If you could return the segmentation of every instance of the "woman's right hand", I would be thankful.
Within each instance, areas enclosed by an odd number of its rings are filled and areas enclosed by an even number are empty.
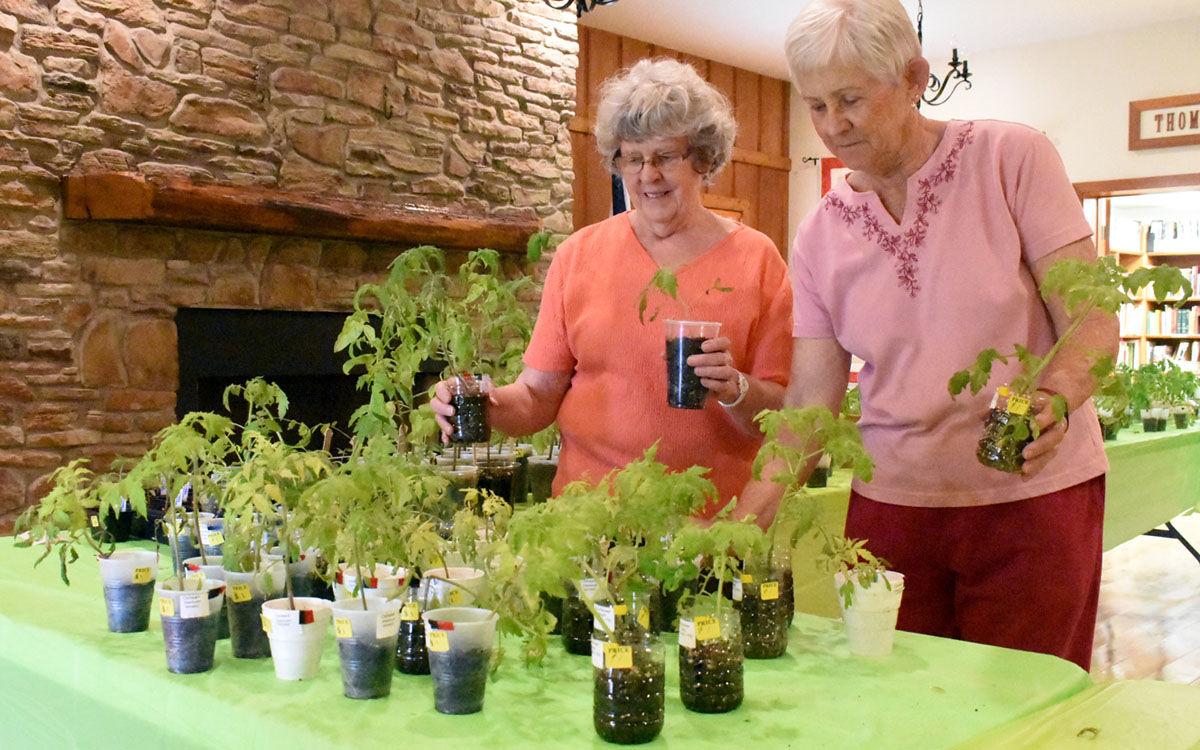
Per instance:
[[[440,430],[443,444],[449,444],[454,428],[452,420],[456,412],[452,403],[453,387],[455,383],[455,378],[440,381],[435,385],[428,405],[434,416]],[[494,388],[490,377],[484,375],[481,385],[484,393],[488,395],[489,405],[495,405]]]

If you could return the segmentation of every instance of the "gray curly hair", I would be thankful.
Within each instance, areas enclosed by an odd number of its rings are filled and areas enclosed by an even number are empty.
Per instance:
[[[655,138],[686,137],[693,151],[692,165],[704,175],[705,184],[710,183],[730,159],[736,132],[736,124],[729,101],[714,87],[700,77],[692,66],[672,59],[642,60],[611,77],[602,86],[594,131],[598,149],[607,168],[616,174],[615,158],[623,141],[640,142]]]

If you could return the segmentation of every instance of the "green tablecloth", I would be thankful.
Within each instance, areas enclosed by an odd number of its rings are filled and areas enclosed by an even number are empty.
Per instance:
[[[1106,551],[1154,528],[1200,504],[1200,427],[1183,430],[1172,429],[1158,433],[1142,433],[1140,425],[1120,433],[1118,439],[1105,444],[1110,466],[1106,481],[1106,506],[1103,544]],[[802,546],[793,559],[797,578],[797,609],[833,618],[839,615],[830,576],[812,574],[820,547],[813,541]],[[840,530],[844,527],[849,495],[850,478],[848,471],[837,471],[831,477],[828,487],[808,491],[819,501],[821,522],[828,528]]]
[[[1091,750],[1129,750],[1136,747],[1157,750],[1184,750],[1200,747],[1200,687],[1189,685],[1151,681],[1129,681],[1097,685],[1060,703],[966,743],[958,750],[1058,750],[1062,748],[1085,747]]]
[[[442,716],[433,711],[431,679],[397,675],[390,699],[355,702],[342,697],[336,649],[330,636],[317,680],[300,683],[277,682],[269,660],[233,660],[227,640],[218,644],[215,670],[201,675],[172,675],[166,671],[159,623],[155,615],[148,633],[117,635],[106,632],[98,572],[92,561],[82,560],[72,569],[72,587],[63,587],[50,560],[33,570],[33,552],[0,539],[0,748],[112,747],[135,748],[329,748],[602,747],[591,727],[591,667],[587,658],[566,656],[556,645],[541,676],[527,672],[510,660],[498,681],[489,684],[483,713],[461,717]],[[799,614],[788,654],[779,660],[746,664],[746,704],[730,715],[708,716],[687,712],[679,702],[675,650],[668,647],[667,720],[657,746],[732,748],[947,748],[1056,704],[1091,685],[1088,676],[1075,666],[1051,657],[899,632],[893,656],[875,660],[850,657],[839,622]]]

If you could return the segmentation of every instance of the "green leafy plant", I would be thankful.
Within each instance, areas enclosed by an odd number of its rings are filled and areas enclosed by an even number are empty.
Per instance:
[[[1094,309],[1116,315],[1121,305],[1135,299],[1143,288],[1152,287],[1155,298],[1162,303],[1173,295],[1191,296],[1191,285],[1178,268],[1167,266],[1147,267],[1129,271],[1122,268],[1110,257],[1094,262],[1065,260],[1055,263],[1048,271],[1039,291],[1045,300],[1060,299],[1071,317],[1071,322],[1045,354],[1039,355],[1018,344],[1007,354],[990,347],[980,352],[972,366],[953,374],[948,383],[949,394],[956,396],[969,387],[972,394],[978,394],[989,382],[994,364],[1015,359],[1021,368],[1006,386],[1010,395],[1027,404],[1031,401],[1042,373],[1062,347],[1072,340]],[[1020,417],[1008,420],[999,439],[1007,443],[1018,443],[1037,437],[1037,427],[1029,413],[1015,408],[1010,411]],[[1115,365],[1110,356],[1095,352],[1090,368],[1092,375],[1101,383]],[[1052,411],[1059,420],[1066,414],[1067,402],[1060,394],[1051,398]]]
[[[1176,409],[1190,409],[1200,387],[1200,380],[1195,373],[1183,369],[1170,360],[1165,360],[1163,364],[1163,389],[1167,405]]]
[[[855,582],[861,587],[866,588],[881,580],[890,591],[892,585],[884,575],[889,569],[887,561],[874,555],[866,548],[867,540],[858,540],[822,532],[824,542],[821,555],[817,562],[829,573],[844,575],[844,581],[837,589],[845,608],[852,606]]]
[[[649,305],[650,295],[654,290],[666,297],[679,302],[682,306],[684,317],[690,317],[691,307],[686,300],[680,300],[678,296],[678,281],[676,276],[671,270],[659,268],[639,293],[638,304],[638,318],[640,323],[652,322],[656,320],[661,310],[661,306],[656,306],[648,320],[644,317]],[[705,296],[712,293],[727,293],[733,291],[732,287],[724,286],[718,276],[705,292]]]
[[[729,503],[708,526],[691,523],[684,524],[672,537],[668,557],[677,563],[663,574],[663,586],[668,590],[674,590],[688,581],[698,580],[697,592],[685,591],[680,597],[679,606],[681,610],[691,606],[720,616],[723,610],[731,605],[723,594],[725,584],[731,582],[740,574],[742,561],[765,555],[768,548],[768,538],[756,524],[748,520],[733,521],[729,516],[735,504]]]
[[[545,252],[552,251],[565,239],[565,235],[557,234],[548,230],[544,230],[532,234],[527,242],[526,255],[527,260],[532,263],[536,263],[540,261]]]
[[[80,458],[58,468],[51,477],[51,489],[39,503],[26,509],[13,524],[17,547],[39,547],[43,550],[35,565],[39,564],[51,554],[57,552],[60,565],[60,576],[65,584],[70,585],[67,570],[69,565],[78,559],[77,545],[82,544],[91,549],[101,558],[108,558],[116,548],[111,539],[96,538],[100,519],[118,512],[125,500],[139,516],[146,517],[145,475],[140,471],[96,476],[88,467],[88,460]]]
[[[646,590],[655,582],[671,576],[679,561],[669,548],[669,540],[685,526],[686,519],[716,497],[715,487],[704,476],[707,470],[697,466],[682,472],[673,472],[655,459],[657,446],[650,447],[642,458],[611,474],[597,486],[577,481],[567,487],[556,501],[524,508],[514,513],[509,526],[512,545],[528,566],[529,585],[538,591],[561,597],[566,595],[565,584],[574,586],[580,598],[597,618],[596,602],[621,600],[629,591]],[[593,593],[579,583],[584,578],[597,582]]]

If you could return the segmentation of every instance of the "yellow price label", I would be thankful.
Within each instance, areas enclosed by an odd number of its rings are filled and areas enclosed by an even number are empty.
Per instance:
[[[605,669],[628,669],[632,668],[632,647],[624,645],[611,643],[603,643]]]
[[[1011,392],[1008,386],[1000,386],[997,390],[997,394],[1002,397],[1006,397],[1010,395]]]
[[[420,610],[418,604],[415,602],[409,602],[404,604],[400,614],[400,619],[403,621],[416,621],[420,619]]]
[[[713,617],[705,616],[701,616],[694,619],[695,637],[696,641],[704,641],[719,638],[721,633],[719,621]]]
[[[754,579],[753,575],[749,574],[742,573],[740,577],[742,583],[753,583]]]
[[[637,621],[640,627],[648,630],[650,627],[650,618],[649,609],[643,608],[637,611]]]
[[[259,617],[260,618],[263,631],[269,635],[272,631],[272,623],[270,619],[264,614]]]
[[[335,636],[339,639],[347,639],[352,637],[353,633],[351,621],[347,618],[339,617],[334,620],[335,628]]]
[[[426,635],[427,647],[430,652],[444,653],[449,651],[449,642],[447,632],[436,630],[427,630]]]
[[[452,588],[447,595],[447,603],[452,606],[456,606],[463,603],[464,595],[461,589],[457,588]]]
[[[90,523],[93,528],[99,528],[100,524],[99,517],[94,515],[90,517]]]
[[[249,584],[243,583],[231,584],[230,591],[230,597],[233,602],[238,603],[243,603],[251,600],[252,596]]]
[[[779,600],[780,592],[780,584],[776,581],[768,581],[762,583],[760,587],[760,599],[764,601]]]
[[[222,545],[224,541],[223,533],[219,531],[213,531],[208,534],[208,539],[205,543],[210,546],[215,546]]]
[[[617,604],[613,606],[613,611],[614,615],[619,616],[624,616],[628,614],[628,607],[624,604]]]
[[[175,609],[173,600],[168,597],[159,597],[159,607],[160,615],[164,617],[171,617],[175,616]]]
[[[153,578],[151,570],[149,567],[139,567],[134,569],[132,579],[134,584],[142,584],[149,583]]]
[[[1030,401],[1028,398],[1014,394],[1009,397],[1007,403],[1007,411],[1012,414],[1020,416],[1028,413],[1030,405]]]

